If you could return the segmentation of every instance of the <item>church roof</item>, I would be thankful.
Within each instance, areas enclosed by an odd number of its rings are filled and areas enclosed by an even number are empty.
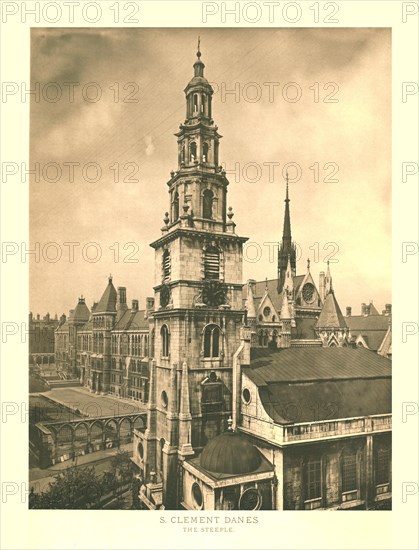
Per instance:
[[[251,366],[242,369],[259,387],[275,382],[291,382],[348,379],[365,379],[391,376],[391,361],[365,348],[346,348],[333,347],[329,348],[307,347],[270,350],[266,348],[251,348]]]
[[[116,312],[117,292],[112,282],[112,278],[110,276],[108,284],[95,310],[95,313]]]
[[[292,348],[280,350],[252,349],[251,354],[251,366],[242,368],[243,373],[258,387],[260,399],[266,411],[276,423],[310,422],[379,414],[391,413],[391,360],[363,348]]]
[[[347,328],[347,324],[336,299],[333,290],[327,294],[325,299],[324,304],[318,319],[316,326],[321,329],[324,328]]]

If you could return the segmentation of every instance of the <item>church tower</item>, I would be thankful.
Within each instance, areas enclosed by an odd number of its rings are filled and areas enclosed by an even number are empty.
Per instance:
[[[240,344],[240,336],[245,312],[242,301],[242,247],[247,238],[236,236],[232,209],[227,207],[227,192],[228,182],[224,171],[219,164],[219,142],[221,137],[212,117],[212,88],[204,75],[204,67],[198,45],[197,58],[193,66],[194,74],[184,91],[186,98],[186,118],[176,134],[178,146],[178,167],[167,182],[170,208],[166,213],[161,237],[151,244],[155,251],[155,309],[153,313],[155,350],[152,366],[152,396],[150,400],[148,426],[144,436],[144,464],[153,465],[153,472],[147,475],[147,465],[144,469],[144,483],[162,484],[162,500],[166,509],[176,509],[178,494],[177,480],[180,462],[199,452],[208,440],[225,430],[232,410],[232,376],[233,356]]]
[[[290,201],[289,196],[289,187],[288,172],[286,178],[286,189],[285,208],[282,241],[279,249],[278,258],[278,293],[282,292],[286,278],[288,263],[290,261],[291,272],[291,276],[295,278],[296,272],[296,247],[292,240],[291,232],[290,209],[289,205]]]

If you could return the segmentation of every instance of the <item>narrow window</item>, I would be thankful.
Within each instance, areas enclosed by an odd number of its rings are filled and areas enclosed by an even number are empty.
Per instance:
[[[209,325],[205,328],[204,337],[204,358],[218,358],[220,350],[220,328],[216,325]]]
[[[203,194],[203,218],[210,219],[212,219],[213,211],[212,213],[213,199],[213,193],[210,189],[206,189]]]
[[[170,254],[169,250],[165,250],[163,254],[163,282],[167,282],[170,278],[171,267],[170,260]]]
[[[161,329],[161,344],[162,356],[164,357],[168,357],[169,355],[169,333],[168,329],[166,325],[163,325]]]
[[[342,492],[347,492],[357,490],[356,462],[356,454],[350,454],[343,456],[342,465]]]
[[[212,280],[219,280],[220,272],[220,255],[219,251],[216,247],[210,246],[205,250],[204,261],[204,278]]]
[[[309,500],[321,498],[321,461],[318,459],[314,460],[310,460],[307,464],[306,469],[307,478],[306,483],[306,488],[307,500]]]
[[[194,113],[198,112],[198,95],[196,94],[194,94],[193,99],[193,109]]]
[[[389,483],[390,479],[390,448],[379,448],[377,452],[376,459],[376,485],[380,485]]]
[[[208,143],[204,143],[203,146],[203,162],[208,162],[208,155],[209,147]]]
[[[175,192],[173,203],[173,221],[176,221],[179,217],[179,196],[178,192]]]
[[[204,113],[205,113],[205,105],[206,99],[205,95],[202,94],[201,99],[201,112]]]
[[[197,147],[196,142],[191,142],[190,147],[190,161],[193,162],[195,161],[197,153]]]

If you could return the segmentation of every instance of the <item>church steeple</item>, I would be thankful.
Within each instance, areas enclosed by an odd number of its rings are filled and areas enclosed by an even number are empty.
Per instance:
[[[281,292],[284,286],[287,270],[289,258],[291,269],[291,275],[295,277],[296,271],[296,249],[294,243],[292,243],[291,226],[290,215],[289,182],[288,171],[286,177],[286,188],[285,205],[284,220],[282,240],[279,250],[278,259],[278,292]]]

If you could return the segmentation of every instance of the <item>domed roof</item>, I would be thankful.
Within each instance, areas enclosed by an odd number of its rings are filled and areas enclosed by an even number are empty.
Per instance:
[[[242,474],[247,474],[254,471],[260,466],[262,459],[261,455],[257,448],[251,444],[249,440],[244,436],[234,431],[229,430],[210,440],[204,448],[200,456],[200,463],[201,467],[209,471],[218,473],[235,475]]]

